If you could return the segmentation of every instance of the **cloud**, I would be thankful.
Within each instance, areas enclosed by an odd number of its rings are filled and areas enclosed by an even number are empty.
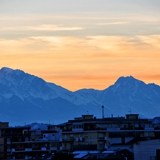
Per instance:
[[[6,52],[23,54],[24,53],[45,53],[43,52],[52,53],[57,53],[61,55],[66,55],[67,51],[70,55],[77,56],[80,60],[85,54],[86,58],[97,59],[103,59],[103,57],[126,57],[124,58],[133,57],[131,58],[138,57],[146,58],[149,57],[153,57],[150,53],[151,51],[158,52],[160,47],[160,35],[142,36],[137,35],[137,36],[128,37],[126,36],[86,36],[82,37],[68,36],[64,37],[60,36],[34,36],[26,38],[12,39],[0,39],[1,53]]]
[[[30,26],[26,27],[27,30],[31,30],[44,31],[70,31],[77,30],[81,30],[84,28],[80,27],[64,27],[61,25],[62,26],[54,25],[41,25],[39,26]]]
[[[109,22],[105,23],[98,23],[97,25],[103,26],[106,25],[119,25],[128,24],[128,22]]]
[[[20,39],[14,39],[10,40],[4,39],[0,39],[1,66],[8,66],[12,68],[18,68],[23,70],[27,72],[38,76],[43,78],[47,81],[53,82],[57,84],[61,85],[69,89],[75,90],[79,88],[86,87],[101,89],[105,88],[109,85],[113,84],[118,77],[124,75],[122,76],[132,75],[147,82],[153,81],[159,83],[158,77],[160,68],[159,63],[160,56],[159,53],[160,50],[158,45],[159,43],[159,36],[151,35],[153,36],[135,36],[131,37],[119,36],[98,36],[76,37],[45,36],[36,36]],[[151,75],[152,79],[148,77]],[[72,84],[76,84],[73,87]]]
[[[21,30],[22,31],[26,30],[31,31],[31,30],[36,31],[68,31],[81,30],[84,28],[82,27],[65,27],[61,25],[57,26],[59,25],[48,25],[47,23],[47,25],[31,26],[23,26],[9,27],[5,27],[0,29],[1,31],[5,31],[9,30],[11,31],[15,31],[19,30],[19,31]]]
[[[160,35],[150,35],[148,36],[137,36],[138,39],[143,43],[147,45],[149,45],[153,47],[160,48]]]

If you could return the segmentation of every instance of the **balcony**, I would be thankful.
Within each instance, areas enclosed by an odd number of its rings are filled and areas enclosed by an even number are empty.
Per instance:
[[[106,137],[98,137],[98,141],[107,141],[108,138]]]
[[[68,138],[63,138],[62,141],[65,142],[73,142],[74,140],[74,138],[72,137]]]
[[[83,132],[85,130],[82,128],[75,128],[71,130],[74,132]]]
[[[42,147],[41,149],[42,151],[46,151],[48,149],[46,147]]]
[[[82,137],[77,137],[76,140],[76,142],[84,142],[85,139]]]
[[[25,148],[25,151],[28,152],[32,151],[32,148]]]

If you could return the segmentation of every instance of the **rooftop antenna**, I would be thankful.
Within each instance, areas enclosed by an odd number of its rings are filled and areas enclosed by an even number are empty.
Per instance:
[[[129,113],[131,114],[131,109],[130,107]]]
[[[102,104],[102,120],[104,117],[104,106]]]

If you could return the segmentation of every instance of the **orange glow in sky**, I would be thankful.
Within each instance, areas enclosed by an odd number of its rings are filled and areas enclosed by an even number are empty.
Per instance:
[[[15,69],[20,69],[28,73],[33,74],[42,78],[47,82],[51,82],[73,91],[83,88],[87,88],[104,89],[111,85],[121,76],[132,76],[147,83],[155,83],[160,85],[160,14],[159,10],[160,6],[160,2],[154,0],[136,1],[124,0],[98,0],[100,1],[92,0],[78,0],[54,1],[50,0],[46,1],[38,0],[31,1],[23,0],[16,0],[12,1],[0,1],[0,67],[9,67]]]

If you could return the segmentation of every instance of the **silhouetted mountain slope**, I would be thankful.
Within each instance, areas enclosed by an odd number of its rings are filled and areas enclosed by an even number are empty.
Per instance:
[[[75,92],[72,92],[64,88],[53,83],[47,83],[42,79],[33,75],[31,75],[20,70],[15,70],[5,67],[0,70],[0,113],[1,121],[8,121],[12,124],[21,124],[33,122],[49,122],[60,123],[81,115],[86,113],[93,114],[96,116],[101,117],[101,106],[104,105],[105,107],[105,116],[109,116],[112,114],[116,116],[118,115],[123,116],[131,110],[133,114],[134,113],[138,113],[143,116],[150,117],[159,116],[160,104],[160,86],[153,84],[146,84],[142,81],[138,80],[131,76],[125,77],[121,77],[112,85],[106,89],[101,91],[92,89],[82,89]]]
[[[130,110],[130,109],[135,113],[139,113],[142,115],[150,117],[154,116],[155,114],[159,114],[160,102],[160,92],[157,92],[158,88],[160,88],[159,86],[153,85],[153,87],[150,87],[150,85],[146,85],[145,83],[134,78],[130,76],[131,77],[121,77],[117,80],[115,84],[111,86],[107,89],[104,92],[102,97],[104,97],[104,98],[101,102],[103,105],[104,103],[106,107],[109,107],[113,109],[113,110],[118,109],[119,109],[120,114],[121,114]]]

